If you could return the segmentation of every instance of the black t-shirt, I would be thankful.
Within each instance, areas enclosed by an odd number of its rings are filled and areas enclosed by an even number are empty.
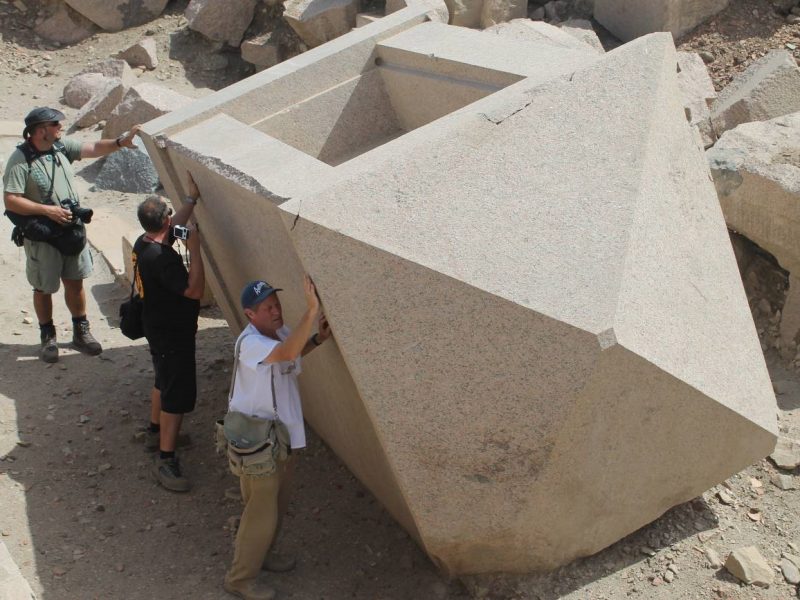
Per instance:
[[[182,295],[188,286],[188,273],[179,254],[171,246],[145,241],[141,235],[136,241],[133,248],[133,264],[138,267],[137,286],[144,303],[143,319],[146,336],[150,339],[164,340],[172,336],[195,335],[199,311],[199,301]],[[174,238],[170,237],[170,242],[174,242]]]

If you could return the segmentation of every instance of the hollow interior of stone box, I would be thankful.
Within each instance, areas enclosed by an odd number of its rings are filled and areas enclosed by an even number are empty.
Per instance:
[[[441,62],[429,61],[421,66],[385,62],[379,58],[374,67],[355,77],[323,91],[310,95],[302,101],[268,116],[251,126],[332,166],[336,166],[512,84],[521,78],[464,64],[458,77],[446,72]]]

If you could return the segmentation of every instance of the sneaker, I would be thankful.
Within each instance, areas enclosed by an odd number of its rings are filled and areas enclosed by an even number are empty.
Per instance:
[[[54,363],[58,361],[58,353],[59,353],[56,339],[56,331],[55,326],[51,325],[42,329],[40,337],[41,341],[40,359],[48,363]]]
[[[153,473],[157,481],[166,489],[177,492],[188,492],[191,487],[190,482],[182,474],[179,462],[177,457],[162,459],[156,454]]]
[[[102,348],[100,344],[93,336],[90,331],[90,327],[89,322],[84,320],[78,323],[74,324],[73,333],[73,345],[81,352],[94,356],[98,355],[102,353]]]
[[[238,584],[230,581],[226,575],[223,584],[223,588],[226,592],[244,600],[272,600],[276,597],[276,592],[273,588],[253,582],[244,584]]]
[[[160,449],[160,432],[154,432],[149,429],[149,427],[146,427],[143,432],[143,443],[146,451],[155,451]],[[191,438],[189,434],[179,433],[176,442],[176,448],[187,448],[191,446]]]
[[[293,570],[296,565],[296,560],[293,556],[282,554],[275,552],[269,552],[265,558],[262,565],[262,569],[268,571],[278,573],[287,572]]]

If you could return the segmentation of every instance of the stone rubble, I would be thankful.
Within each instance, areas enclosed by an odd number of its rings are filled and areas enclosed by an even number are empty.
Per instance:
[[[132,67],[143,67],[150,70],[155,69],[158,65],[158,60],[156,43],[154,37],[146,37],[118,54],[117,58],[124,60]]]

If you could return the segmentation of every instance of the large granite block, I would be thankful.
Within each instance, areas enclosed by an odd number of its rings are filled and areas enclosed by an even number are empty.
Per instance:
[[[455,573],[549,569],[603,548],[770,453],[776,441],[775,400],[707,166],[686,121],[677,79],[675,50],[669,35],[651,35],[604,55],[518,39],[487,53],[480,45],[503,41],[490,35],[419,21],[431,7],[407,7],[145,126],[144,137],[165,186],[179,198],[187,168],[201,187],[204,201],[197,207],[214,294],[234,330],[245,324],[236,297],[243,282],[261,276],[282,286],[286,322],[293,323],[302,312],[302,272],[314,276],[335,339],[307,357],[301,384],[307,420],[444,571]],[[426,85],[472,93],[426,94]],[[420,118],[407,98],[418,98]]]
[[[711,107],[712,124],[717,136],[743,123],[767,120],[794,112],[800,111],[800,69],[791,53],[785,50],[773,50],[760,59],[754,62],[744,71],[735,77],[733,81],[723,89]]]
[[[594,9],[594,18],[601,24],[622,41],[628,41],[652,32],[670,31],[676,39],[727,7],[730,0],[595,0]]]

